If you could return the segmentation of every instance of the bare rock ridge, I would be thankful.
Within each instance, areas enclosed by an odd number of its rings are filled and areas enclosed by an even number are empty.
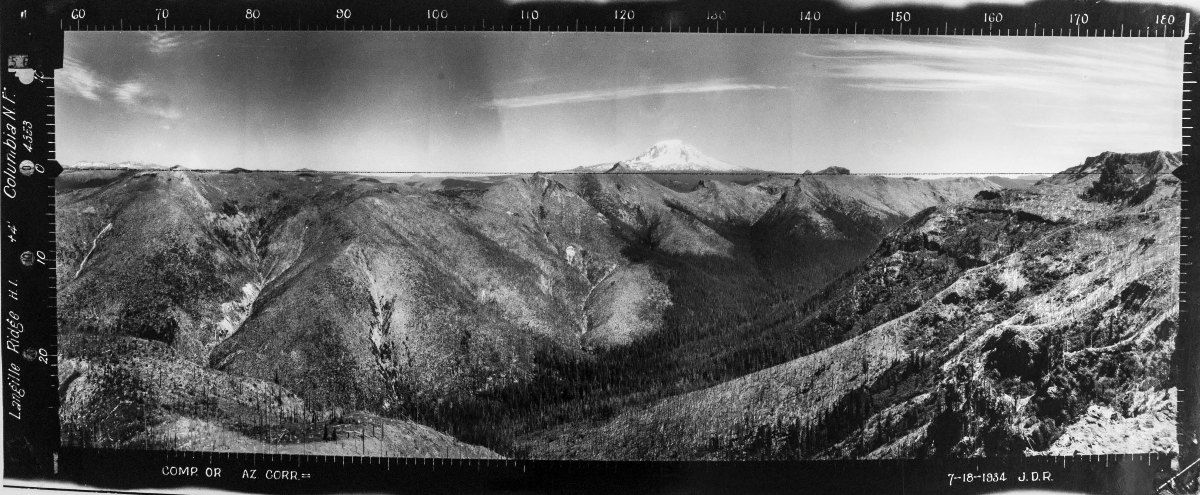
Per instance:
[[[1177,152],[1156,151],[1134,154],[1107,152],[1088,158],[1080,165],[1072,167],[1046,180],[1056,183],[1075,180],[1081,176],[1092,174],[1099,174],[1105,168],[1112,168],[1118,170],[1122,173],[1137,177],[1142,177],[1150,175],[1164,175],[1170,173],[1181,164],[1181,154]]]
[[[837,166],[809,176],[774,176],[720,162],[681,142],[663,142],[631,160],[584,169],[596,173],[363,180],[338,174],[71,169],[58,179],[60,286],[65,442],[106,447],[223,444],[227,449],[352,454],[344,435],[359,435],[358,448],[398,455],[486,457],[499,455],[586,458],[829,458],[1053,452],[1077,447],[1080,439],[1167,415],[1155,404],[1173,386],[1165,369],[1176,324],[1172,271],[1177,264],[1178,182],[1168,173],[1180,163],[1178,153],[1102,154],[1050,178],[1012,188],[982,177],[921,180],[855,175]],[[1116,413],[1086,424],[1089,410]],[[1137,441],[1167,446],[1155,433]]]
[[[836,166],[832,166],[821,170],[815,173],[817,175],[849,175],[850,173],[849,169],[842,167]],[[802,175],[812,175],[813,173],[807,171]]]

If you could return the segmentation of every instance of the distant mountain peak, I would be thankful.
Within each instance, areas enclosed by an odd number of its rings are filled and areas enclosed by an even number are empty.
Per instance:
[[[1128,174],[1139,180],[1152,176],[1169,174],[1182,164],[1182,152],[1159,151],[1139,153],[1123,153],[1108,151],[1103,152],[1095,156],[1087,157],[1082,164],[1069,168],[1044,180],[1053,184],[1061,184],[1083,179],[1092,175],[1098,174],[1106,167],[1116,167],[1119,172]]]
[[[803,175],[850,175],[850,172],[848,168],[837,166],[831,166],[814,173],[806,170]]]
[[[653,171],[704,171],[708,172],[749,171],[749,168],[730,164],[708,156],[695,147],[680,140],[673,139],[658,142],[642,153],[635,157],[622,163],[631,170],[640,172]]]
[[[630,172],[630,169],[621,162],[616,163],[611,165],[604,173],[623,173]]]

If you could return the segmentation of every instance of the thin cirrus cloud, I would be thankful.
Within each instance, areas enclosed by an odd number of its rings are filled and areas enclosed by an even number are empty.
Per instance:
[[[149,31],[144,33],[145,47],[148,52],[155,55],[164,55],[173,53],[182,49],[194,50],[206,44],[209,37],[207,33],[199,32],[164,31]]]
[[[73,95],[92,101],[99,101],[106,88],[101,76],[70,56],[64,58],[64,67],[55,71],[55,87]]]
[[[800,54],[824,65],[828,77],[842,80],[850,87],[887,91],[965,91],[995,89],[1053,93],[1068,97],[1077,96],[1078,82],[1087,80],[1090,87],[1101,88],[1108,86],[1129,89],[1131,82],[1142,88],[1147,84],[1165,87],[1176,82],[1179,68],[1163,59],[1127,49],[1106,51],[1102,48],[1086,46],[1068,46],[1052,52],[1039,49],[1038,45],[1002,46],[965,39],[926,40],[915,42],[892,39],[857,37],[834,42],[829,55]]]
[[[181,46],[184,42],[184,37],[178,32],[156,31],[151,31],[147,33],[147,45],[149,52],[157,54],[163,54],[171,52]],[[200,39],[199,37],[192,36],[187,39],[195,40]]]
[[[164,95],[148,90],[143,81],[126,81],[112,89],[112,94],[115,100],[132,109],[167,119],[173,120],[180,118],[180,112],[170,105],[170,99]]]
[[[751,84],[722,79],[704,81],[646,86],[627,87],[580,91],[492,99],[487,106],[506,109],[510,109],[597,102],[605,102],[653,96],[715,93],[745,91],[757,91],[785,89],[779,86],[763,84]]]
[[[1063,121],[1031,122],[1019,122],[1012,125],[1038,132],[1046,132],[1064,136],[1068,139],[1088,141],[1109,141],[1114,134],[1119,134],[1125,139],[1136,139],[1151,142],[1162,138],[1164,132],[1169,132],[1173,129],[1166,129],[1158,123],[1132,119],[1101,119],[1093,122]]]
[[[72,95],[96,102],[114,102],[131,111],[173,120],[180,118],[181,114],[171,103],[170,97],[149,87],[145,81],[138,79],[132,79],[119,82],[110,81],[78,60],[72,57],[65,57],[63,68],[56,71],[56,88]]]

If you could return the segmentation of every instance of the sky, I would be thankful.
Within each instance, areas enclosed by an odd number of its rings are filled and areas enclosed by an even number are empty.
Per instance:
[[[758,169],[796,173],[839,165],[857,173],[918,174],[1054,173],[1104,151],[1180,150],[1181,40],[1166,38],[1101,38],[600,33],[478,32],[66,32],[64,68],[55,72],[59,161],[132,162],[196,168],[301,169],[383,172],[495,173],[563,170],[632,158],[656,142],[677,138],[722,161]]]

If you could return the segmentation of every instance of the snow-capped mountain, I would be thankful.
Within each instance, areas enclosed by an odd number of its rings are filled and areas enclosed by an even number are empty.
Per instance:
[[[71,164],[65,164],[63,168],[72,169],[97,170],[143,170],[152,169],[179,170],[188,168],[180,165],[167,166],[163,166],[138,162],[125,162],[113,163],[94,161],[81,161]]]
[[[745,172],[754,170],[746,167],[730,164],[706,155],[695,147],[678,140],[667,140],[656,143],[644,152],[633,158],[619,162],[615,165],[610,163],[585,167],[585,170],[602,172],[611,170],[615,168],[636,172],[675,172],[686,171],[709,172]]]

